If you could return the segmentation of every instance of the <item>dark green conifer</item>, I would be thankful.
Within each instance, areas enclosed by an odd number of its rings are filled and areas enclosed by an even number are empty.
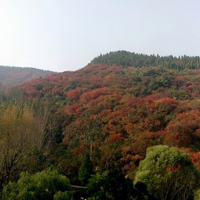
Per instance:
[[[88,179],[90,178],[93,173],[93,165],[90,159],[90,157],[89,153],[86,153],[84,156],[83,162],[80,167],[78,174],[79,179],[82,185],[86,185],[88,183]]]

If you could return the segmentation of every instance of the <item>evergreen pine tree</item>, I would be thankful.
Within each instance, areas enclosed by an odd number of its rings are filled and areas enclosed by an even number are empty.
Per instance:
[[[92,176],[90,175],[93,174],[93,165],[90,159],[90,157],[89,153],[86,153],[84,156],[83,162],[80,167],[78,174],[79,179],[81,183],[81,184],[85,185],[88,183],[88,179]]]

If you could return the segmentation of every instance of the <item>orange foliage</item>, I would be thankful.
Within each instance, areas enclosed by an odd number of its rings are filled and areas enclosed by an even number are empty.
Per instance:
[[[122,158],[120,159],[120,163],[121,161],[123,168],[122,166],[122,171],[125,175],[126,174],[131,171],[135,169],[137,167],[138,167],[140,160],[142,160],[142,156],[138,155],[139,154],[134,154],[134,153],[131,148],[130,146],[127,146],[122,148]]]
[[[200,151],[198,152],[190,152],[190,157],[195,166],[197,166],[200,171]]]
[[[88,100],[92,100],[98,98],[99,96],[108,94],[108,92],[107,88],[98,88],[98,89],[86,92],[82,94],[80,98],[83,99]]]
[[[108,141],[112,142],[116,142],[114,141],[118,140],[122,139],[122,134],[120,133],[116,133],[118,134],[113,134],[108,137]]]
[[[65,112],[67,114],[72,114],[76,116],[81,114],[82,113],[84,109],[82,105],[84,104],[82,103],[75,103],[73,104],[66,109]]]

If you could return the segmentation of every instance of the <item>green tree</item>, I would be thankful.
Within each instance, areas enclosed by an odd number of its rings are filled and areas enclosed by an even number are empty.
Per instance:
[[[70,195],[71,194],[64,191],[70,191],[71,187],[70,182],[68,178],[58,173],[58,171],[56,170],[47,169],[47,170],[31,175],[27,173],[23,173],[17,183],[13,182],[11,182],[3,188],[2,200],[42,200],[46,199],[50,200],[54,198],[55,196],[55,199],[62,199],[62,197],[66,197],[68,196],[70,198],[64,198],[67,200],[67,199],[71,199]]]
[[[116,170],[111,170],[113,171],[106,171],[102,173],[97,173],[95,176],[94,174],[90,180],[89,179],[89,184],[87,185],[88,191],[87,191],[91,199],[106,200],[118,200],[127,199],[125,200],[133,199],[134,191],[133,182],[129,179],[124,177],[124,176],[121,172]]]
[[[93,165],[90,159],[90,157],[89,153],[86,153],[84,156],[83,162],[80,167],[78,174],[79,179],[81,183],[82,184],[84,185],[88,183],[88,179],[90,178],[93,173]]]
[[[67,191],[63,192],[59,191],[54,195],[54,200],[73,200],[74,199],[73,196],[73,192],[69,191],[71,192]]]
[[[161,145],[156,146],[147,148],[146,157],[144,160],[140,162],[138,171],[135,178],[135,183],[141,182],[147,185],[147,188],[152,196],[154,196],[156,199],[165,200],[169,199],[174,200],[179,200],[194,199],[194,190],[198,187],[199,183],[199,172],[195,166],[194,166],[189,157],[185,152],[178,150],[174,147],[172,147]]]

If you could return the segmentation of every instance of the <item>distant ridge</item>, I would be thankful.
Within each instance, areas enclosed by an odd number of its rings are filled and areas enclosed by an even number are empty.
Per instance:
[[[176,57],[171,55],[167,56],[152,55],[140,54],[132,52],[130,52],[122,50],[123,51],[116,51],[108,53],[103,55],[101,54],[93,59],[90,64],[107,64],[111,65],[115,64],[124,66],[125,67],[129,66],[140,67],[148,67],[159,66],[171,69],[181,70],[188,69],[200,69],[200,58],[199,56],[195,56],[191,57],[192,56],[185,56],[187,55]]]
[[[28,67],[22,68],[24,67],[5,66],[0,65],[0,83],[7,86],[12,86],[17,85],[29,80],[41,77],[45,77],[50,75],[55,74],[55,72],[42,70],[40,69],[32,68]]]

